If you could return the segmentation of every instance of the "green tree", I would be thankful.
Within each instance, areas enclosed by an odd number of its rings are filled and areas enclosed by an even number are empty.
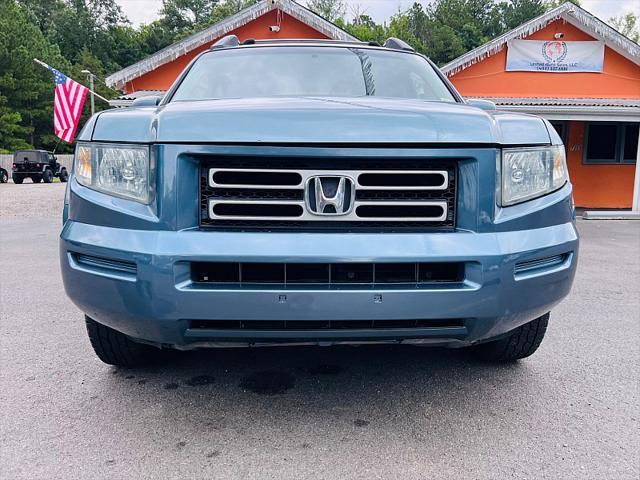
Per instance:
[[[628,14],[615,17],[611,17],[608,22],[611,25],[620,32],[635,42],[640,44],[640,17],[632,12],[626,13]]]
[[[68,70],[70,66],[68,61],[62,56],[57,46],[48,41],[38,27],[36,18],[31,12],[17,4],[15,0],[0,0],[0,149],[12,149],[30,146],[51,148],[56,144],[53,135],[53,91],[54,87],[52,75],[32,60],[38,58],[62,70]]]
[[[261,0],[225,0],[218,4],[213,10],[208,20],[208,24],[213,24],[238,12],[256,3]]]
[[[211,17],[215,8],[219,2],[218,0],[164,0],[160,13],[162,26],[175,34],[181,34],[188,33],[203,26]]]
[[[73,62],[77,60],[80,53],[84,47],[88,49],[106,65],[117,68],[121,66],[114,62],[111,56],[115,46],[112,30],[129,23],[115,0],[65,0],[63,8],[56,9],[51,15],[51,21],[48,29],[45,33],[49,40],[57,44],[66,58]]]
[[[140,33],[152,33],[154,39],[164,39],[168,37],[174,40],[205,28],[210,25],[230,16],[260,0],[163,0],[163,4],[160,14],[160,19],[153,23],[154,28],[150,31]]]
[[[308,0],[307,7],[319,15],[332,22],[333,22],[345,16],[346,10],[345,2],[342,0]]]
[[[160,20],[157,20],[148,24],[142,25],[137,32],[138,47],[140,48],[140,55],[143,57],[154,53],[174,42],[175,38],[174,33],[168,30]],[[129,64],[121,64],[123,67]]]
[[[0,153],[6,152],[10,152],[17,149],[28,148],[31,146],[23,139],[32,131],[27,127],[21,126],[22,120],[20,113],[12,110],[6,105],[7,101],[6,97],[0,95]]]
[[[545,3],[546,9],[549,10],[555,8],[556,8],[561,5],[570,1],[576,5],[580,6],[581,4],[580,0],[546,0]]]
[[[517,27],[531,19],[543,14],[547,11],[548,6],[545,0],[512,0],[508,2],[504,1],[500,2],[497,8],[497,12],[501,20],[501,28],[505,30],[510,30]]]
[[[376,24],[370,16],[363,14],[358,14],[352,21],[348,23],[341,19],[336,20],[336,24],[347,31],[354,36],[365,41],[373,41],[382,44],[388,37],[387,29],[385,25]]]

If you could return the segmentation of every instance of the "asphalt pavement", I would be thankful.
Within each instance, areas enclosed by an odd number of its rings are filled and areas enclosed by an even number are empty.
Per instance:
[[[84,327],[82,313],[65,297],[58,266],[57,239],[61,226],[60,207],[64,185],[0,184],[0,479],[169,479],[178,478],[307,479],[636,479],[640,478],[639,391],[640,340],[640,221],[579,221],[582,241],[578,273],[572,294],[553,311],[547,337],[535,355],[512,366],[477,363],[462,351],[395,346],[322,348],[318,347],[216,350],[174,354],[153,368],[129,370],[105,366],[93,355]],[[17,213],[36,198],[41,208],[25,207],[27,215]]]

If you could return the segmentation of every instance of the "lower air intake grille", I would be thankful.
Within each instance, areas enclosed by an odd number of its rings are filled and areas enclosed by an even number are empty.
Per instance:
[[[439,263],[339,263],[333,264],[261,263],[209,262],[192,263],[192,281],[196,283],[248,286],[259,284],[298,285],[345,285],[424,284],[461,282],[464,278],[464,262]]]
[[[538,270],[550,268],[563,264],[567,259],[570,254],[563,254],[547,257],[516,263],[514,271],[516,275]]]
[[[76,262],[79,264],[89,268],[98,269],[117,272],[134,275],[137,273],[137,268],[136,263],[119,260],[88,255],[78,253],[74,253],[73,256]]]

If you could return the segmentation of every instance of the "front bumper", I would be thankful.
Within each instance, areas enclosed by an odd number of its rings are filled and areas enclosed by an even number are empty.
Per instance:
[[[432,343],[453,346],[464,346],[499,336],[547,312],[569,293],[577,264],[578,236],[573,222],[525,230],[484,233],[461,232],[428,234],[414,233],[276,233],[216,232],[193,230],[175,231],[133,230],[94,225],[68,220],[62,230],[60,245],[61,268],[67,294],[81,310],[97,321],[140,341],[183,349],[233,344],[326,343],[383,341]],[[257,288],[222,288],[198,285],[191,281],[190,262],[221,262],[225,261],[303,263],[332,262],[465,262],[465,279],[461,283],[421,287],[377,286],[338,288],[261,286]],[[192,329],[194,320],[283,320],[299,322],[325,320],[397,320],[399,325],[405,325],[407,320],[431,320],[456,319],[462,321],[460,327],[396,328],[388,321],[389,328],[271,330],[227,329],[206,328]],[[515,274],[515,264],[563,254],[563,263]],[[130,272],[76,261],[77,255],[87,255],[134,266]]]

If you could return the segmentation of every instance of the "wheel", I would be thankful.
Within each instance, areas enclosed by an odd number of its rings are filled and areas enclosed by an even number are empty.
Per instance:
[[[42,180],[42,176],[40,175],[35,175],[31,177],[33,183],[40,183]]]
[[[51,183],[53,180],[53,172],[49,169],[47,169],[43,172],[42,177],[44,183]]]
[[[59,174],[59,177],[60,181],[64,183],[68,181],[69,175],[66,168],[62,168]]]
[[[158,358],[160,350],[152,346],[134,342],[125,335],[99,323],[85,315],[85,321],[88,334],[91,344],[98,358],[105,363],[112,365],[132,368],[149,364]]]
[[[0,183],[7,183],[8,181],[8,173],[6,170],[2,169],[0,169]]]
[[[510,362],[530,356],[538,349],[544,337],[549,320],[550,314],[546,314],[516,329],[509,335],[501,339],[485,343],[472,347],[472,352],[478,357],[484,360],[504,362]]]
[[[21,184],[23,183],[24,177],[20,175],[13,173],[12,175],[12,179],[15,184]]]

